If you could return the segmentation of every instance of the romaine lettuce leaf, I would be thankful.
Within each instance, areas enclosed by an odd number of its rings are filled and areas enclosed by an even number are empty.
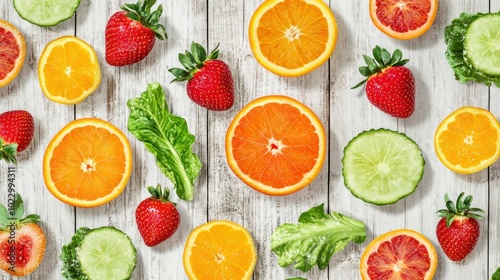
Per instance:
[[[500,280],[500,267],[498,268],[497,269],[492,276],[491,280]]]
[[[77,231],[73,236],[70,243],[63,246],[61,251],[60,258],[63,262],[62,267],[62,275],[64,279],[77,280],[89,280],[88,276],[81,270],[80,262],[78,260],[77,253],[77,249],[84,237],[91,229],[84,227],[80,227]]]
[[[197,177],[202,166],[201,162],[196,154],[191,151],[195,139],[194,135],[190,134],[187,125],[186,120],[181,117],[171,114],[168,109],[164,92],[160,84],[156,83],[151,83],[145,92],[139,97],[128,100],[127,104],[131,111],[128,121],[128,130],[139,140],[143,142],[149,152],[155,155],[157,164],[160,169],[165,175],[174,185],[178,197],[184,200],[192,200],[194,196],[194,181]]]
[[[454,72],[455,79],[463,83],[470,81],[475,81],[489,86],[493,83],[495,86],[500,87],[500,77],[494,77],[486,74],[476,69],[468,62],[464,52],[464,42],[467,29],[470,24],[475,20],[487,14],[481,13],[471,14],[463,12],[460,17],[453,20],[451,24],[445,28],[444,36],[447,47],[445,54],[447,60]]]
[[[300,215],[298,224],[284,224],[280,226],[272,233],[271,240],[271,248],[274,254],[278,255],[278,263],[281,267],[285,267],[295,262],[294,267],[304,272],[310,270],[313,266],[317,264],[320,270],[327,267],[333,254],[344,249],[347,244],[351,241],[355,242],[359,244],[365,241],[366,237],[366,231],[365,226],[361,221],[350,218],[342,214],[335,212],[328,214],[324,213],[323,204],[310,209]]]

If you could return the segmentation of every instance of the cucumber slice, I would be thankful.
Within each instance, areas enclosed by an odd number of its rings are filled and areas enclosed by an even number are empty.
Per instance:
[[[500,14],[487,14],[478,18],[471,23],[465,32],[464,45],[464,53],[469,63],[478,70],[488,75],[495,76],[500,76]]]
[[[73,16],[80,3],[80,0],[14,0],[13,3],[15,9],[21,18],[33,24],[41,26],[53,26],[68,19]]]
[[[343,166],[342,172],[345,186],[349,189],[354,196],[366,202],[378,205],[392,204],[414,192],[423,175],[425,162],[420,149],[414,141],[402,133],[386,129],[371,130],[362,132],[352,139],[344,149],[344,155],[342,160]]]
[[[102,227],[96,229],[90,230],[83,239],[77,252],[77,257],[81,265],[81,269],[88,277],[88,279],[112,279],[117,280],[126,279],[130,279],[133,271],[136,265],[136,251],[130,239],[124,232],[112,227]]]

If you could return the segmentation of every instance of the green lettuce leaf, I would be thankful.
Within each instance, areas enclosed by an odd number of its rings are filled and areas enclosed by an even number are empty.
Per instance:
[[[491,280],[500,280],[500,267],[498,268],[497,269],[492,276]]]
[[[201,162],[196,154],[192,152],[192,146],[195,140],[195,136],[189,133],[186,120],[170,113],[168,109],[163,89],[159,83],[150,83],[146,91],[142,93],[140,97],[128,100],[127,104],[131,111],[128,121],[128,130],[139,140],[143,142],[149,152],[155,155],[157,164],[160,169],[165,175],[174,185],[178,197],[184,200],[192,200],[194,196],[194,181],[197,177],[202,166]]]
[[[482,13],[472,14],[463,12],[460,17],[453,20],[451,24],[445,28],[444,36],[447,47],[445,54],[447,61],[452,68],[456,79],[457,80],[463,83],[470,81],[475,81],[489,86],[493,83],[495,86],[500,87],[500,77],[494,77],[486,74],[476,69],[468,62],[464,52],[464,42],[467,29],[470,24],[477,19],[487,14]]]
[[[361,221],[350,218],[342,214],[335,212],[328,214],[324,213],[323,204],[320,204],[301,214],[299,218],[298,224],[284,224],[280,226],[272,233],[271,240],[271,248],[274,254],[278,255],[278,263],[281,267],[285,267],[293,263],[295,268],[305,272],[309,270],[317,264],[320,269],[327,268],[333,254],[344,249],[347,244],[351,241],[355,242],[359,244],[365,241],[366,237],[366,231],[365,226]]]
[[[91,229],[84,227],[80,227],[77,231],[73,236],[70,243],[63,246],[61,251],[60,258],[63,262],[62,267],[62,275],[64,279],[77,280],[89,280],[89,278],[81,269],[80,263],[77,256],[77,249],[84,237]]]

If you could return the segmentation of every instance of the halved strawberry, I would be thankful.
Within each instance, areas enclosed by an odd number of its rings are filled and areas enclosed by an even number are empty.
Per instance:
[[[15,199],[9,199],[9,206],[12,202],[16,207],[7,209],[4,205],[0,205],[0,268],[10,274],[17,276],[24,276],[33,272],[39,265],[44,255],[46,246],[46,238],[44,232],[37,224],[40,220],[39,216],[35,214],[31,214],[23,218],[24,210],[23,200],[19,194],[15,194]]]

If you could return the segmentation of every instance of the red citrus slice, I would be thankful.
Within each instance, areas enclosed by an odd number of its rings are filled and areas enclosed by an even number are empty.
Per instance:
[[[24,37],[16,27],[7,21],[0,20],[0,87],[6,86],[8,84],[17,76],[21,69],[25,59],[26,51],[26,45]]]
[[[423,235],[415,231],[407,229],[400,229],[388,232],[376,238],[368,245],[363,254],[360,261],[360,272],[363,280],[389,280],[393,279],[408,280],[432,280],[435,273],[438,261],[436,250],[430,241]]]
[[[369,8],[371,20],[378,29],[392,38],[404,40],[412,39],[418,37],[426,32],[432,25],[436,16],[438,5],[438,0],[370,0]]]

